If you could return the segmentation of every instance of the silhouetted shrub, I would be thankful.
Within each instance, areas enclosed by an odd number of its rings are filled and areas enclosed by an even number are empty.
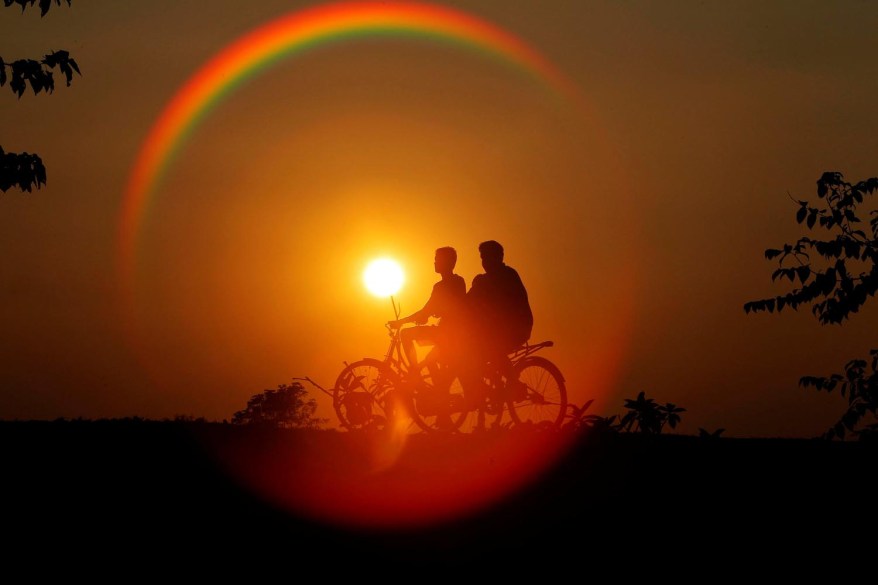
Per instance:
[[[570,406],[571,413],[568,417],[568,421],[564,426],[569,429],[588,429],[598,432],[637,432],[645,434],[660,434],[667,425],[673,429],[681,422],[681,414],[687,410],[672,403],[661,405],[646,397],[644,392],[640,392],[636,399],[626,399],[624,405],[628,412],[623,415],[604,416],[595,414],[586,414],[587,409],[593,404],[593,400],[588,401],[581,407]]]
[[[308,393],[301,383],[295,381],[290,384],[280,384],[277,389],[264,391],[251,397],[245,409],[234,413],[231,423],[236,424],[255,424],[288,429],[292,428],[313,429],[320,428],[327,420],[315,417],[317,405],[313,398],[308,398]]]
[[[835,438],[843,439],[847,432],[854,432],[862,438],[875,431],[878,425],[870,425],[861,431],[855,431],[855,427],[868,412],[874,417],[878,408],[878,350],[870,350],[871,360],[870,371],[867,371],[867,361],[859,359],[851,360],[846,364],[844,374],[833,374],[828,377],[803,376],[799,383],[804,387],[813,386],[818,390],[823,390],[830,392],[838,388],[841,395],[848,398],[848,407],[836,424],[825,433],[825,437],[830,439]]]
[[[725,430],[724,428],[719,428],[713,431],[709,431],[703,428],[699,427],[698,432],[699,430],[699,437],[706,439],[716,439],[720,437]]]
[[[685,412],[685,408],[678,407],[671,402],[661,406],[652,399],[645,398],[645,392],[640,392],[636,399],[626,399],[624,406],[628,411],[621,418],[618,424],[620,430],[628,432],[638,432],[646,434],[660,434],[666,425],[673,429],[681,420],[680,413]]]

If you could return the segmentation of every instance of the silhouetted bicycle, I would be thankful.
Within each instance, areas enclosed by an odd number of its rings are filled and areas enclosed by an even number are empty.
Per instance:
[[[445,364],[437,363],[414,375],[402,349],[399,330],[388,327],[391,342],[384,359],[364,358],[346,365],[339,375],[331,392],[335,411],[342,426],[351,430],[367,428],[382,429],[392,422],[396,428],[408,429],[414,426],[424,431],[471,431],[484,428],[503,426],[504,413],[509,412],[510,424],[552,428],[560,426],[567,411],[567,396],[564,378],[557,366],[544,357],[532,354],[554,344],[550,341],[522,346],[508,355],[506,365],[492,364],[486,369],[484,395],[468,402],[460,381]],[[503,373],[511,371],[510,380]]]

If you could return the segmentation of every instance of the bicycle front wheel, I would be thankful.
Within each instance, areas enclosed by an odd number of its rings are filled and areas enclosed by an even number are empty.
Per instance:
[[[560,426],[566,412],[567,404],[567,394],[564,379],[559,369],[550,361],[537,355],[520,360],[514,367],[514,374],[520,384],[511,384],[510,392],[513,394],[506,403],[511,417],[516,425],[527,424],[542,428],[556,428]]]
[[[396,376],[385,363],[375,359],[367,358],[348,364],[338,376],[333,393],[333,406],[341,425],[349,430],[370,429],[381,430],[387,426],[388,414],[387,410],[389,399],[396,382]]]

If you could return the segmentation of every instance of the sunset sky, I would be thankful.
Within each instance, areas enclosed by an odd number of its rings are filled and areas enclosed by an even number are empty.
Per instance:
[[[612,414],[638,392],[686,407],[681,432],[724,427],[730,436],[813,436],[825,430],[845,408],[843,398],[797,387],[800,375],[828,375],[875,346],[876,300],[843,326],[820,326],[807,307],[796,313],[744,315],[743,303],[788,289],[769,280],[774,266],[762,252],[799,236],[793,199],[814,199],[815,182],[824,171],[839,171],[854,181],[878,175],[878,113],[875,108],[878,5],[860,1],[692,2],[479,0],[444,3],[501,28],[536,50],[572,81],[579,95],[573,98],[518,63],[447,40],[380,34],[330,42],[267,65],[215,103],[172,157],[139,222],[129,281],[120,268],[123,201],[139,151],[166,105],[204,64],[243,34],[315,2],[154,0],[146,3],[78,0],[41,18],[36,10],[0,9],[0,56],[7,61],[67,48],[84,74],[51,95],[18,97],[0,87],[0,145],[7,151],[40,153],[48,169],[48,185],[38,192],[0,194],[0,419],[192,415],[227,419],[256,393],[306,375],[329,387],[346,361],[383,356],[388,340],[383,324],[393,317],[390,301],[367,294],[360,277],[368,261],[383,255],[400,261],[408,279],[396,297],[405,315],[421,307],[435,281],[433,251],[443,245],[458,249],[458,272],[469,282],[481,271],[477,247],[482,240],[498,239],[527,287],[536,321],[532,341],[551,339],[557,345],[543,353],[564,371],[573,403],[596,398],[595,413]],[[329,401],[317,394],[320,415],[336,422]]]

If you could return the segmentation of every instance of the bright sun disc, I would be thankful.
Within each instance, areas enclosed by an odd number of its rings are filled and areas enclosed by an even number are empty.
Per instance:
[[[385,297],[393,295],[401,288],[404,280],[404,275],[401,267],[396,261],[389,259],[378,259],[371,262],[367,267],[364,273],[363,278],[367,289],[374,295],[380,297]]]

